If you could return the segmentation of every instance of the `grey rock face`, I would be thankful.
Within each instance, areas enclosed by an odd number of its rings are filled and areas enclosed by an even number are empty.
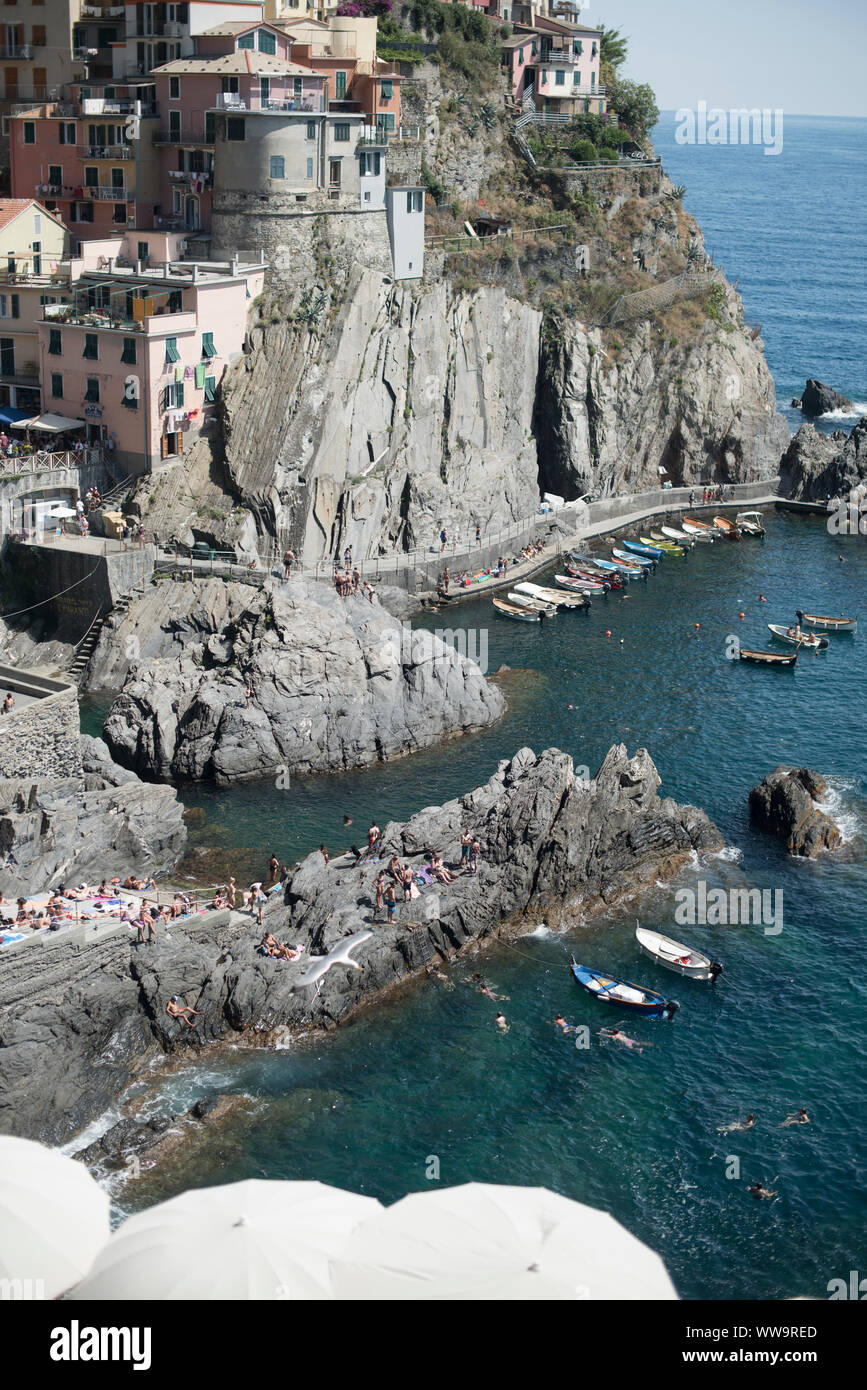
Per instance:
[[[520,932],[522,920],[566,920],[579,904],[600,905],[673,873],[692,852],[714,852],[723,845],[719,833],[702,811],[658,797],[659,775],[644,749],[631,758],[622,745],[612,747],[592,783],[576,780],[571,758],[555,749],[540,755],[523,748],[484,785],[445,805],[423,809],[405,823],[386,826],[382,861],[354,865],[348,857],[325,863],[317,853],[306,857],[290,880],[284,900],[271,902],[265,924],[281,940],[306,946],[298,961],[279,961],[256,954],[259,930],[247,915],[223,913],[194,939],[177,931],[147,947],[116,941],[94,978],[73,978],[67,986],[7,988],[5,998],[18,1001],[0,1007],[0,1130],[52,1139],[67,1137],[110,1103],[146,1057],[158,1049],[169,1053],[244,1034],[251,1040],[272,1041],[294,1030],[335,1024],[394,984],[500,929]],[[461,829],[476,832],[483,846],[478,872],[426,887],[418,900],[399,904],[395,924],[373,923],[373,878],[394,850],[418,867],[435,848],[457,869]],[[363,928],[374,934],[354,952],[362,971],[334,966],[323,979],[321,991],[294,988],[312,956],[325,953],[343,937]],[[174,994],[201,1013],[193,1029],[180,1024],[165,1014],[165,1002]],[[125,1143],[123,1130],[106,1144]]]
[[[821,434],[811,425],[802,426],[792,440],[781,461],[781,474],[788,482],[788,495],[795,501],[824,502],[829,498],[855,499],[862,496],[867,486],[867,415],[856,423],[848,436],[837,431],[831,436]]]
[[[823,851],[836,848],[842,841],[840,830],[816,804],[824,795],[827,789],[823,779],[806,768],[796,769],[780,765],[749,793],[749,803],[752,820],[762,829],[774,834],[785,843],[789,853],[796,856],[815,857]]]
[[[816,379],[808,379],[801,397],[800,406],[803,414],[809,416],[816,417],[838,409],[851,409],[852,401],[826,384]]]
[[[83,736],[81,741],[83,776],[53,779],[0,781],[0,853],[13,856],[0,873],[0,885],[7,896],[42,891],[63,882],[98,881],[105,875],[163,871],[175,863],[181,855],[186,838],[182,807],[173,788],[151,786],[113,762],[103,741]]]
[[[248,591],[248,604],[222,629],[201,642],[187,644],[176,659],[158,659],[133,668],[105,723],[105,737],[117,760],[153,778],[212,779],[221,784],[279,773],[357,767],[424,748],[443,738],[489,725],[501,715],[505,702],[496,687],[488,684],[475,664],[429,634],[404,628],[379,605],[360,594],[345,600],[325,585],[294,579],[267,592]],[[253,688],[248,708],[245,692],[248,681]]]

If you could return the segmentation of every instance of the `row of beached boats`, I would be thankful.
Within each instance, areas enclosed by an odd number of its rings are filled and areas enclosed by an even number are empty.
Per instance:
[[[654,1019],[671,1017],[679,1008],[678,1002],[667,998],[660,992],[596,970],[576,962],[573,955],[570,969],[575,980],[590,994],[601,1002],[627,1012]],[[695,949],[653,930],[636,925],[636,939],[640,950],[659,965],[686,978],[714,983],[725,968],[722,963]]]

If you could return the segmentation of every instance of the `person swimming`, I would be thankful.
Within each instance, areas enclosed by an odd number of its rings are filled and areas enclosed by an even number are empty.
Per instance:
[[[632,1039],[617,1029],[600,1029],[599,1035],[621,1043],[629,1049],[634,1049],[641,1053],[645,1046],[649,1046],[652,1044],[641,1044],[636,1040]]]
[[[807,1124],[810,1122],[808,1114],[805,1108],[801,1107],[797,1112],[789,1113],[779,1127],[789,1127],[793,1125],[798,1125]]]
[[[749,1193],[758,1199],[773,1198],[779,1194],[776,1191],[765,1188],[761,1180],[756,1180],[748,1189]]]
[[[508,1032],[509,1028],[505,1016],[499,1011],[495,1019],[495,1023],[498,1029],[502,1032]]]
[[[560,1013],[553,1020],[554,1025],[561,1029],[564,1034],[567,1034],[575,1029],[572,1026],[568,1025],[564,1017]]]
[[[716,1128],[718,1133],[728,1133],[750,1129],[755,1123],[755,1114],[749,1113],[744,1121],[737,1120]]]

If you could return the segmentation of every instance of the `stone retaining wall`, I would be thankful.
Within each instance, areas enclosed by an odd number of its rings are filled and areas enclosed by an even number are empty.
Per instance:
[[[73,685],[0,716],[0,769],[4,778],[65,777],[81,775],[82,769],[79,715],[77,693]]]

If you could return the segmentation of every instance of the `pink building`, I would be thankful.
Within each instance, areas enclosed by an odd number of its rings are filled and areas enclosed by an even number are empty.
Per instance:
[[[75,267],[67,304],[46,305],[38,325],[39,361],[44,410],[87,422],[88,443],[100,443],[131,474],[157,470],[162,461],[175,459],[213,425],[217,390],[226,367],[242,352],[250,302],[262,292],[266,265],[179,262],[169,258],[179,249],[179,237],[155,232],[136,234],[134,240],[88,245],[88,256]],[[143,265],[140,252],[146,251],[149,267]]]
[[[548,114],[578,115],[584,113],[604,114],[607,109],[606,92],[600,81],[601,31],[535,14],[528,15],[528,24],[516,23],[512,37],[502,41],[503,66],[509,77],[512,95],[517,104]]]

